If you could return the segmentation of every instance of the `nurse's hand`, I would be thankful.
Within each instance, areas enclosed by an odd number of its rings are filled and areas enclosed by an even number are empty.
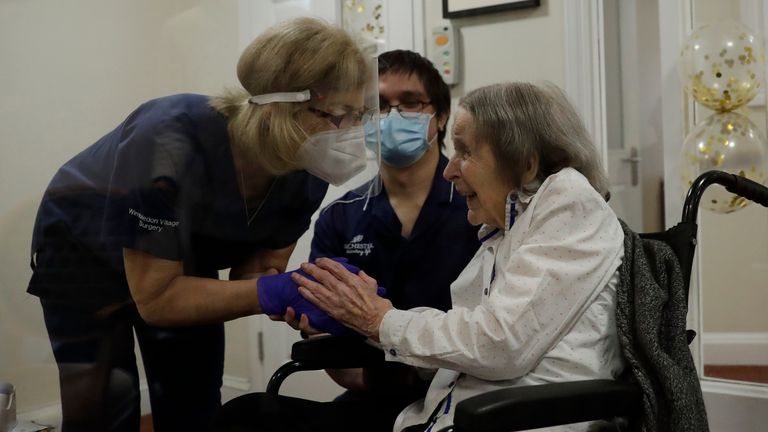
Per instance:
[[[305,328],[316,333],[322,331],[337,335],[348,334],[353,331],[341,324],[307,300],[298,293],[298,284],[291,279],[292,274],[300,274],[307,279],[312,277],[300,270],[296,271],[261,277],[257,281],[258,300],[262,312],[270,316],[289,322],[295,322],[298,315],[300,321],[294,324],[300,329]],[[338,264],[351,272],[360,272],[358,268],[343,260]],[[293,311],[293,316],[287,316],[289,306]],[[307,321],[302,323],[302,319]]]
[[[385,313],[394,308],[389,300],[381,297],[384,291],[378,287],[377,281],[361,271],[357,275],[347,270],[342,264],[327,258],[315,260],[315,264],[305,263],[300,266],[302,271],[313,278],[311,279],[298,272],[291,275],[292,279],[300,285],[299,293],[333,318],[361,334],[379,341],[379,327]]]
[[[292,274],[297,273],[306,278],[312,278],[308,274],[304,273],[302,269],[298,269],[290,272],[260,276],[256,281],[256,286],[260,306],[263,313],[269,315],[285,315],[288,307],[293,307],[295,312],[302,313],[302,308],[308,303],[298,292],[298,284],[291,278]],[[356,274],[360,272],[359,268],[347,262],[345,258],[326,259],[327,260],[336,263],[347,271]]]
[[[292,307],[287,307],[285,315],[269,315],[269,318],[274,321],[282,321],[287,323],[290,327],[307,335],[312,336],[318,334],[324,334],[324,333],[312,327],[309,323],[309,319],[306,314],[302,314],[299,318]]]

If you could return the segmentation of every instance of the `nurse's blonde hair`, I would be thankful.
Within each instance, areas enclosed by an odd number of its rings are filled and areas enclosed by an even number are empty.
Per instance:
[[[314,99],[316,95],[344,91],[361,91],[370,74],[368,61],[356,42],[343,30],[320,20],[311,18],[298,18],[273,26],[257,37],[242,53],[237,66],[237,76],[243,88],[229,90],[224,94],[211,100],[211,106],[227,117],[230,138],[241,153],[249,160],[255,160],[270,174],[280,175],[300,168],[296,154],[299,147],[307,137],[307,133],[299,122],[299,116],[308,106],[310,102],[294,103],[279,102],[261,105],[247,103],[249,96],[280,92],[296,92],[310,90]]]
[[[596,149],[581,119],[562,91],[555,84],[548,83],[538,86],[530,83],[512,82],[491,85],[474,90],[459,100],[459,106],[464,109],[473,117],[476,139],[489,144],[502,174],[517,188],[525,188],[523,178],[529,170],[531,161],[538,159],[538,164],[535,168],[536,178],[540,181],[566,167],[574,168],[586,177],[595,190],[603,196],[608,198],[608,182]]]

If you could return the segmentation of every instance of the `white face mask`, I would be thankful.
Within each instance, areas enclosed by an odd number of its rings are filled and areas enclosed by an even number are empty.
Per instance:
[[[305,170],[317,177],[335,186],[340,186],[365,169],[366,165],[365,131],[361,125],[347,128],[316,133],[308,138],[300,147],[298,151],[298,157]]]

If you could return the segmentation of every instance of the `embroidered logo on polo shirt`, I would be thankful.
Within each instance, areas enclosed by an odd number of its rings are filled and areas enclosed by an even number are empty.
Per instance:
[[[372,251],[374,247],[373,243],[362,243],[364,236],[361,234],[353,237],[349,243],[344,244],[344,247],[346,254],[351,255],[368,256]]]

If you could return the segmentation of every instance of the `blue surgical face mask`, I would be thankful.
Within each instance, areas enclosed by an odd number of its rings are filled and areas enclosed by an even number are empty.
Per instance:
[[[430,121],[435,114],[420,113],[416,115],[411,114],[407,117],[403,117],[399,111],[393,109],[386,117],[380,120],[381,148],[381,156],[385,163],[398,168],[402,168],[412,165],[426,152],[430,144],[427,139]],[[370,146],[376,146],[376,128],[366,128],[366,143]]]

